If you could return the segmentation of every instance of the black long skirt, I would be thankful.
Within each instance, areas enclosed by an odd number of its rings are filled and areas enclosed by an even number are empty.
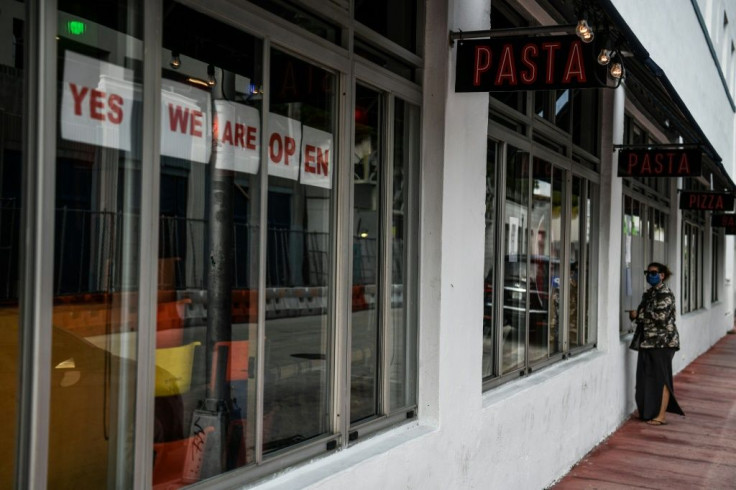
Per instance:
[[[667,386],[670,394],[667,412],[685,415],[677,402],[674,394],[672,368],[672,360],[676,350],[668,348],[659,349],[640,349],[638,355],[636,377],[635,400],[637,405],[639,416],[642,420],[650,420],[656,418],[659,413],[662,400],[663,386]]]

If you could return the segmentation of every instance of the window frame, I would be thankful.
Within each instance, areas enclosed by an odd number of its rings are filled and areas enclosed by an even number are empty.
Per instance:
[[[515,101],[526,109],[522,113],[507,105],[505,101],[490,96],[488,123],[488,145],[496,145],[496,160],[494,164],[487,162],[487,168],[491,166],[495,169],[494,238],[494,261],[493,308],[493,355],[490,375],[484,377],[482,383],[483,390],[487,391],[499,385],[561,361],[576,353],[594,348],[597,343],[597,320],[595,312],[597,301],[596,281],[597,269],[591,265],[595,263],[598,252],[598,233],[592,233],[591,242],[580,248],[589,250],[587,275],[580,268],[577,276],[583,279],[578,291],[583,300],[578,306],[578,326],[583,312],[588,312],[587,327],[589,334],[586,342],[571,349],[569,340],[568,301],[563,301],[560,313],[565,318],[561,332],[561,351],[535,362],[529,362],[528,318],[529,306],[527,301],[524,363],[522,368],[502,373],[502,356],[501,329],[496,327],[502,324],[503,287],[504,253],[497,252],[504,250],[505,225],[500,223],[500,219],[505,216],[506,147],[513,146],[529,154],[530,166],[533,158],[541,158],[563,172],[562,190],[564,198],[562,215],[567,216],[572,204],[572,177],[582,178],[588,188],[600,185],[600,158],[573,143],[573,110],[570,117],[570,131],[563,131],[553,123],[534,113],[535,91],[519,92]],[[568,263],[570,256],[571,219],[566,219],[562,224],[562,247],[560,263]],[[560,279],[563,298],[569,295],[569,281],[566,275]],[[592,198],[588,218],[597,216],[599,203]],[[531,198],[533,176],[530,169],[528,185]],[[551,143],[552,147],[538,144],[538,137]],[[602,100],[600,90],[595,98],[599,108]],[[593,131],[600,132],[600,122],[599,118]],[[588,287],[587,295],[582,287]],[[568,266],[565,273],[571,273]],[[583,256],[579,261],[579,268],[582,262]],[[529,259],[527,252],[527,268]]]
[[[720,301],[720,287],[722,280],[723,274],[721,253],[724,234],[724,231],[711,227],[711,280],[710,303],[714,304]]]
[[[705,291],[704,278],[704,261],[705,233],[704,212],[683,212],[682,223],[682,233],[681,237],[682,243],[680,260],[682,271],[680,282],[680,309],[682,315],[697,311],[705,307],[704,300]]]
[[[36,383],[23,383],[20,397],[17,483],[24,487],[44,487],[47,477],[49,393],[51,340],[52,283],[42,278],[53,277],[54,249],[44,244],[54,243],[55,159],[47,156],[56,154],[57,96],[56,33],[58,16],[55,3],[27,2],[27,53],[25,58],[29,79],[26,89],[37,87],[25,108],[27,133],[42,135],[38,141],[26,140],[24,191],[23,230],[25,242],[35,244],[22,259],[22,325],[26,326],[22,340],[22,370],[34,376]],[[350,160],[354,103],[354,85],[359,80],[374,83],[392,97],[398,97],[418,107],[417,135],[421,137],[422,87],[358,57],[345,48],[331,44],[270,15],[248,3],[236,5],[225,0],[204,1],[180,0],[182,4],[263,40],[264,61],[269,59],[269,50],[273,47],[334,72],[337,78],[337,125],[343,129],[335,135],[335,167],[341,167]],[[152,130],[143,132],[142,154],[141,227],[139,247],[138,308],[140,323],[156,324],[157,247],[159,226],[160,148],[162,40],[161,36],[162,0],[153,0],[144,4],[143,21],[143,45],[148,56],[143,59],[143,126]],[[334,360],[331,369],[334,374],[334,392],[342,395],[332,395],[332,432],[314,443],[285,451],[258,465],[252,465],[225,473],[208,480],[208,485],[223,486],[248,483],[315,456],[353,444],[348,429],[339,424],[349,404],[344,405],[347,372],[344,360]],[[134,449],[135,485],[150,489],[152,476],[155,351],[155,329],[148,329],[137,337],[138,366],[136,373],[136,422]],[[349,216],[341,211],[352,196],[348,189],[350,172],[336,171],[332,217],[334,228],[333,245],[337,251],[331,273],[333,278],[344,277],[349,268],[348,261],[335,245],[349,243]],[[349,331],[336,325],[346,325],[351,295],[342,279],[336,287],[331,319],[335,350],[347,359]],[[415,190],[410,197],[413,249],[419,251],[421,140],[410,177]],[[360,427],[361,437],[415,418],[418,407],[414,404]],[[263,329],[265,318],[265,273],[259,276],[259,329]],[[418,262],[416,258],[408,277],[415,301],[420,297]],[[419,306],[415,305],[409,314],[415,330],[413,340],[417,349]],[[420,70],[423,60],[419,54],[398,53]],[[265,269],[265,227],[263,227],[258,267]],[[373,32],[364,35],[373,44],[384,46],[384,40]],[[353,32],[354,22],[340,14],[336,16]],[[268,60],[264,65],[264,85],[268,83]],[[265,222],[266,205],[261,204],[261,222]],[[263,189],[267,189],[267,172],[262,172]],[[422,19],[423,3],[419,2],[418,20]],[[263,372],[263,355],[259,355],[259,371]],[[416,392],[418,383],[415,378],[412,389]],[[414,376],[418,375],[415,355]],[[393,50],[389,42],[384,49]]]
[[[642,258],[644,266],[653,261],[666,262],[673,251],[668,245],[671,237],[676,236],[676,231],[673,231],[672,213],[671,209],[676,179],[648,177],[644,178],[623,177],[623,187],[621,208],[623,221],[626,215],[625,208],[627,199],[635,200],[641,208],[642,227],[641,236],[644,241]],[[623,143],[631,145],[658,144],[665,136],[655,132],[652,126],[648,124],[643,114],[627,100],[624,121]],[[655,244],[657,240],[652,236],[657,213],[660,215],[665,226],[664,257],[655,257]],[[634,331],[634,325],[628,317],[628,313],[622,307],[619,322],[619,335],[624,336]],[[622,305],[628,305],[625,296],[626,279],[625,264],[622,259],[622,267],[619,272],[621,278],[619,296]],[[644,282],[635,268],[631,273],[631,281]],[[621,246],[621,256],[625,258],[625,233],[622,233]],[[641,299],[636,296],[631,305],[634,309]]]

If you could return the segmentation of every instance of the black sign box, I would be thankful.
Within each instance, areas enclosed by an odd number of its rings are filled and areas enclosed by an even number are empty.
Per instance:
[[[477,40],[462,40],[458,42],[455,92],[479,92],[540,90],[575,88],[594,88],[604,86],[607,74],[606,67],[597,64],[597,54],[593,43],[585,44],[576,35],[537,37],[518,36]]]
[[[679,209],[688,210],[718,211],[725,212],[733,211],[734,205],[734,195],[725,193],[705,192],[694,192],[684,191],[680,193]]]
[[[736,235],[736,227],[725,227],[723,230],[725,235]]]
[[[732,228],[736,229],[736,214],[713,214],[712,217],[712,223],[711,223],[713,227],[719,227]]]
[[[618,156],[618,176],[653,177],[697,177],[702,175],[702,152],[698,149],[645,149],[641,150],[627,149],[621,149]]]

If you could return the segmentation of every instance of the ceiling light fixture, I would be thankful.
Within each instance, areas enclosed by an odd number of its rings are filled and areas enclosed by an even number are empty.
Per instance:
[[[178,69],[181,65],[181,61],[179,53],[176,51],[172,51],[170,61],[170,66],[174,69]]]
[[[208,77],[207,82],[209,86],[213,86],[216,85],[215,70],[214,66],[210,63],[207,68],[207,73]]]

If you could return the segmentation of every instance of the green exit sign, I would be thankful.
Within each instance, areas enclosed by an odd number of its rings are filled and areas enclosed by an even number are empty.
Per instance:
[[[74,20],[67,22],[67,30],[69,34],[77,36],[83,35],[87,29],[87,25],[83,22]]]

